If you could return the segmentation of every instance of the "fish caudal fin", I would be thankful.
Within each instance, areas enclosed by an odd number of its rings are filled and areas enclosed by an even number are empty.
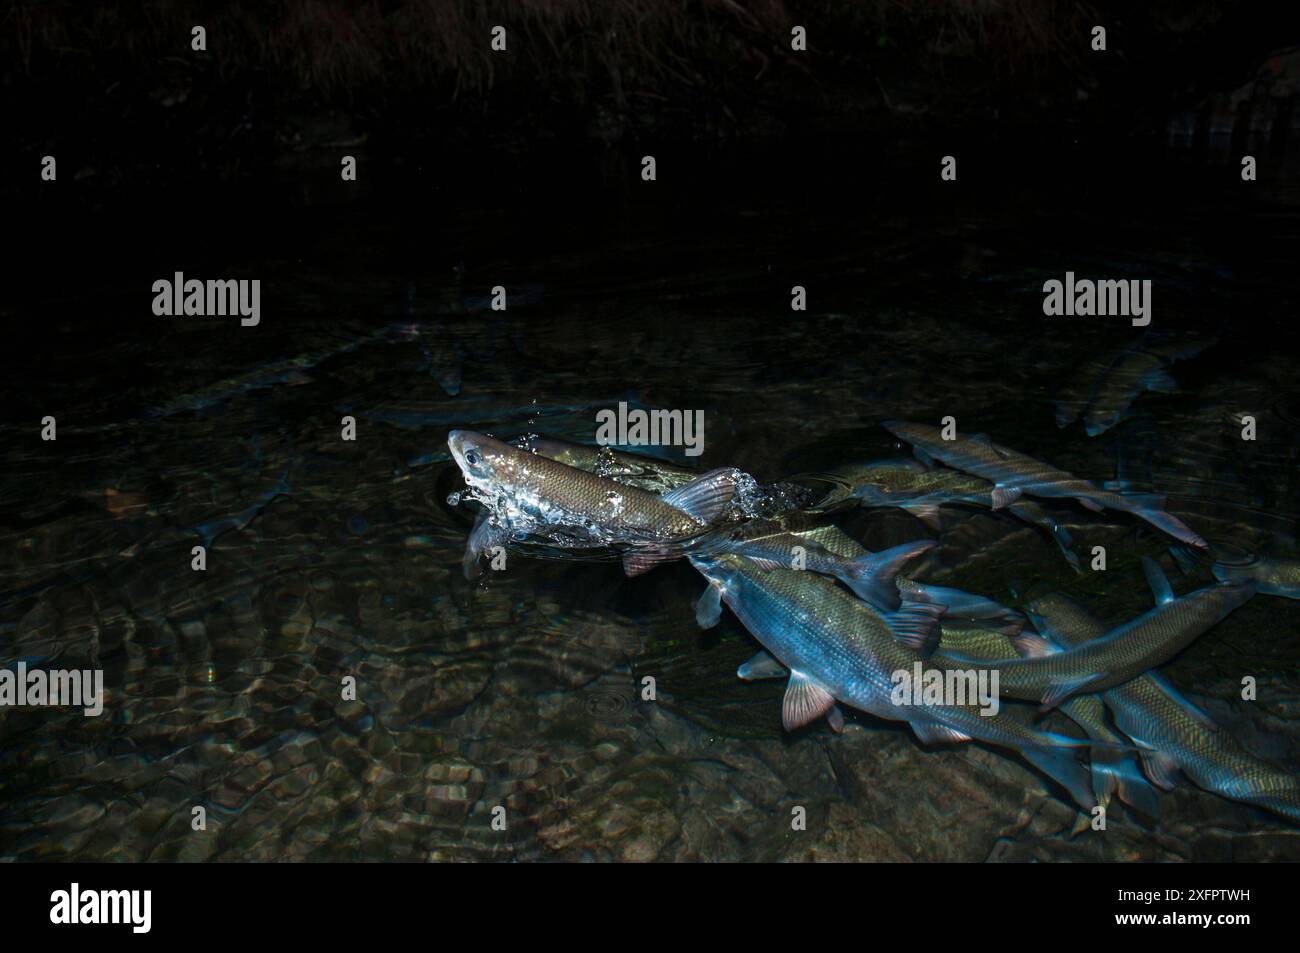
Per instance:
[[[846,585],[861,599],[882,612],[891,612],[898,610],[902,601],[895,580],[905,564],[915,557],[933,548],[937,544],[932,540],[921,540],[899,545],[877,553],[855,558],[850,562],[851,568],[842,578]]]

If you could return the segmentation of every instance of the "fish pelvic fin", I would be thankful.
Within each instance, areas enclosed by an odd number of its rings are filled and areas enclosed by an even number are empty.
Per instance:
[[[707,586],[696,605],[695,615],[698,626],[702,629],[708,629],[718,624],[721,617],[722,605],[721,601],[722,595],[721,586],[711,581]]]
[[[783,725],[786,731],[793,731],[828,713],[835,706],[835,700],[828,690],[801,672],[792,670],[783,701]]]

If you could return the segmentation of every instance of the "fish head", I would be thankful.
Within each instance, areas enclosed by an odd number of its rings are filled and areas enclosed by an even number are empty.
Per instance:
[[[480,433],[464,430],[453,430],[448,435],[448,447],[469,486],[490,493],[508,490],[518,482],[524,458],[532,456],[504,442]]]
[[[725,600],[729,594],[737,593],[744,559],[731,553],[717,555],[693,555],[689,557],[692,564],[714,586],[718,588]]]

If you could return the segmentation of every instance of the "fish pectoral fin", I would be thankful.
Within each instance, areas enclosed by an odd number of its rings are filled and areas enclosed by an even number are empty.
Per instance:
[[[1095,674],[1089,674],[1071,679],[1054,682],[1045,693],[1041,702],[1040,712],[1045,713],[1055,708],[1072,696],[1078,694],[1089,684],[1100,677]]]
[[[702,524],[708,524],[717,519],[730,503],[737,487],[737,471],[733,468],[720,468],[708,472],[661,496],[663,502],[685,513]]]
[[[914,721],[910,723],[919,740],[926,744],[956,743],[972,741],[971,737],[955,729],[937,723]]]
[[[1142,556],[1141,561],[1142,568],[1147,581],[1151,589],[1157,605],[1161,605],[1174,601],[1175,597],[1168,579],[1158,564],[1150,556]]]
[[[1023,491],[1020,487],[998,484],[993,489],[991,494],[992,500],[992,509],[997,510],[1004,508],[1015,502],[1021,496]]]
[[[1172,790],[1176,786],[1180,770],[1176,762],[1167,756],[1153,749],[1144,749],[1139,754],[1144,772],[1154,785],[1166,791]]]
[[[1100,513],[1105,511],[1105,507],[1089,499],[1081,497],[1076,497],[1077,501],[1083,506],[1091,511]]]
[[[792,669],[783,702],[783,725],[786,731],[793,731],[811,722],[825,714],[835,705],[835,699],[826,689],[801,672]]]
[[[695,615],[698,626],[702,629],[710,629],[720,621],[722,608],[722,593],[721,586],[711,581],[697,603]]]
[[[835,733],[842,733],[845,729],[845,722],[843,714],[838,705],[832,705],[828,715],[828,724]]]
[[[761,650],[737,669],[737,677],[743,680],[749,681],[784,677],[788,671],[772,656],[767,652]]]

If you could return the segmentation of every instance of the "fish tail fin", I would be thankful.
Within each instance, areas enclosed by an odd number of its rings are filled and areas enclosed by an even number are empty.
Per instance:
[[[908,561],[936,546],[935,540],[918,540],[852,559],[842,581],[860,598],[883,612],[893,612],[899,609],[902,602],[895,580]]]
[[[1090,812],[1098,803],[1089,771],[1074,755],[1073,751],[1059,748],[1027,746],[1019,750],[1023,758],[1057,784],[1066,790],[1079,807],[1085,812]]]
[[[1158,818],[1160,814],[1160,804],[1157,792],[1143,776],[1133,759],[1115,752],[1094,750],[1092,757],[1092,771],[1095,778],[1100,778],[1108,791],[1115,793],[1124,803],[1150,818]]]

